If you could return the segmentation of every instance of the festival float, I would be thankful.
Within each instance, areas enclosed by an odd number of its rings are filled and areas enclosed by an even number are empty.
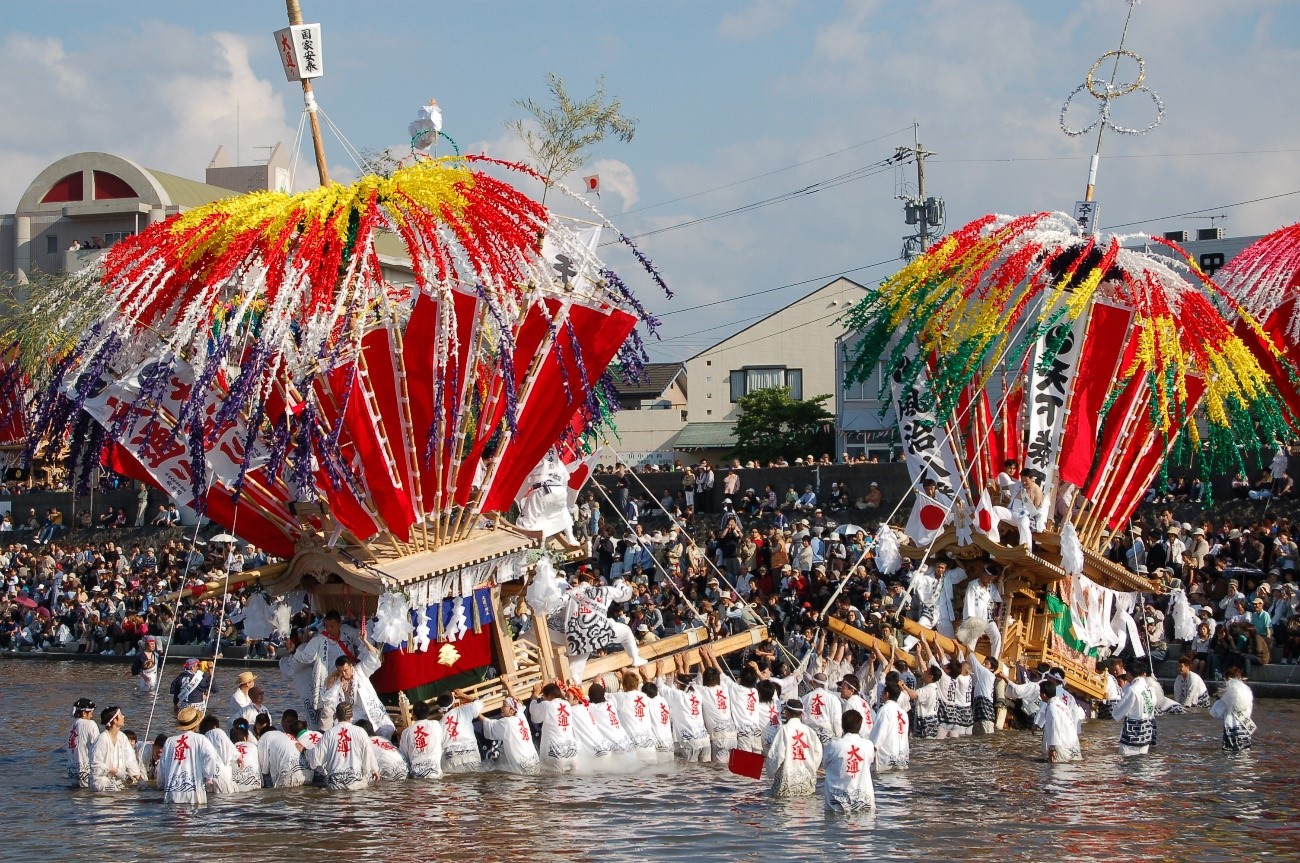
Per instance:
[[[572,488],[584,474],[583,435],[608,419],[611,363],[625,376],[637,376],[645,353],[636,327],[654,325],[624,280],[594,253],[601,228],[613,230],[658,286],[668,289],[647,259],[591,207],[579,221],[557,215],[513,186],[511,180],[543,180],[552,191],[568,191],[522,165],[474,155],[434,156],[442,115],[431,102],[411,125],[412,154],[387,175],[368,175],[349,185],[331,183],[321,162],[321,187],[298,194],[265,191],[229,198],[176,216],[116,244],[98,266],[33,294],[14,331],[21,370],[31,375],[28,445],[66,440],[69,463],[83,486],[100,463],[151,485],[238,537],[284,560],[192,589],[193,597],[254,585],[258,615],[287,621],[285,597],[365,622],[384,647],[383,663],[371,681],[386,701],[425,698],[457,686],[483,698],[489,710],[504,696],[503,678],[518,688],[569,675],[563,638],[556,645],[541,614],[528,638],[512,639],[502,608],[523,601],[529,575],[565,532]],[[319,66],[319,26],[300,24],[277,34],[291,79],[300,80],[321,154],[308,68]],[[648,658],[688,650],[705,635],[697,631],[656,642]],[[630,664],[628,654],[616,653],[586,663],[585,680]],[[766,637],[760,628],[713,646],[720,655]]]
[[[847,318],[858,339],[849,357],[849,377],[866,378],[880,364],[887,384],[880,397],[892,406],[914,486],[933,481],[934,494],[919,493],[906,531],[912,542],[901,551],[921,564],[945,552],[964,568],[995,563],[1003,602],[996,623],[1003,637],[1002,661],[1032,665],[1044,661],[1066,669],[1067,685],[1082,697],[1104,698],[1104,685],[1095,663],[1098,649],[1145,651],[1133,615],[1140,592],[1164,592],[1168,586],[1113,563],[1100,554],[1110,536],[1126,530],[1134,510],[1170,460],[1193,461],[1205,474],[1236,464],[1245,445],[1284,428],[1282,407],[1274,400],[1272,379],[1214,304],[1219,289],[1175,245],[1157,237],[1140,240],[1170,246],[1172,257],[1124,247],[1125,237],[1089,233],[1065,213],[1041,213],[1019,217],[988,215],[953,233],[873,291]],[[997,477],[1005,459],[1015,461],[1036,478],[1042,501],[1037,507],[1018,485],[1011,501],[1001,500]],[[909,620],[907,630],[953,651],[953,642]],[[866,634],[834,621],[832,628],[861,643],[873,643]]]

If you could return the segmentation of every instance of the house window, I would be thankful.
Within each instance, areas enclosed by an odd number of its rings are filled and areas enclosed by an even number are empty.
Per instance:
[[[132,235],[132,233],[124,231],[122,232],[108,232],[104,234],[104,243],[105,247],[109,247],[119,242]]]
[[[58,254],[58,239],[56,235],[46,235],[47,254]]]
[[[883,363],[879,363],[874,371],[866,380],[856,382],[850,385],[844,385],[844,401],[878,401],[880,397],[881,385],[884,378]]]
[[[747,394],[758,390],[784,386],[789,388],[793,399],[802,399],[802,370],[782,367],[756,367],[731,371],[730,376],[730,400],[734,403]]]

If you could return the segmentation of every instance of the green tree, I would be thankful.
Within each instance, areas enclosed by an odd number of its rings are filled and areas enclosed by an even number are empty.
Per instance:
[[[737,402],[742,412],[733,429],[738,442],[733,457],[764,462],[784,456],[788,458],[831,451],[834,416],[825,409],[824,403],[833,397],[827,394],[804,400],[793,399],[789,387],[777,387],[751,391]]]
[[[603,78],[597,80],[595,93],[588,98],[576,101],[568,94],[563,81],[557,74],[549,73],[547,79],[553,105],[543,105],[531,99],[516,100],[515,104],[530,114],[537,127],[522,119],[509,123],[506,127],[518,134],[532,155],[535,168],[544,176],[546,187],[577,169],[586,161],[588,149],[611,135],[626,143],[633,139],[637,120],[623,116],[620,99],[607,97]]]

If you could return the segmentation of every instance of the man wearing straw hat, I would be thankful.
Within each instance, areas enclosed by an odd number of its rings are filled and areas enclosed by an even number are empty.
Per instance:
[[[164,792],[164,802],[179,804],[202,804],[207,802],[206,786],[215,782],[220,774],[222,762],[211,742],[196,731],[203,718],[203,713],[195,706],[183,706],[177,714],[177,734],[169,738],[163,748],[158,767],[158,783]]]
[[[240,718],[246,719],[251,726],[255,720],[258,710],[253,704],[249,692],[256,684],[256,675],[251,671],[245,670],[240,673],[237,679],[237,687],[230,697],[230,721]]]

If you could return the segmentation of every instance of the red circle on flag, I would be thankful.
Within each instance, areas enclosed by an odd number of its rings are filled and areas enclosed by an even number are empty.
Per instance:
[[[936,530],[942,526],[946,517],[947,513],[943,507],[933,504],[927,504],[922,507],[919,514],[919,519],[923,527],[928,530]]]
[[[988,510],[982,509],[977,512],[977,520],[979,530],[986,533],[992,530],[993,522],[992,513]]]

